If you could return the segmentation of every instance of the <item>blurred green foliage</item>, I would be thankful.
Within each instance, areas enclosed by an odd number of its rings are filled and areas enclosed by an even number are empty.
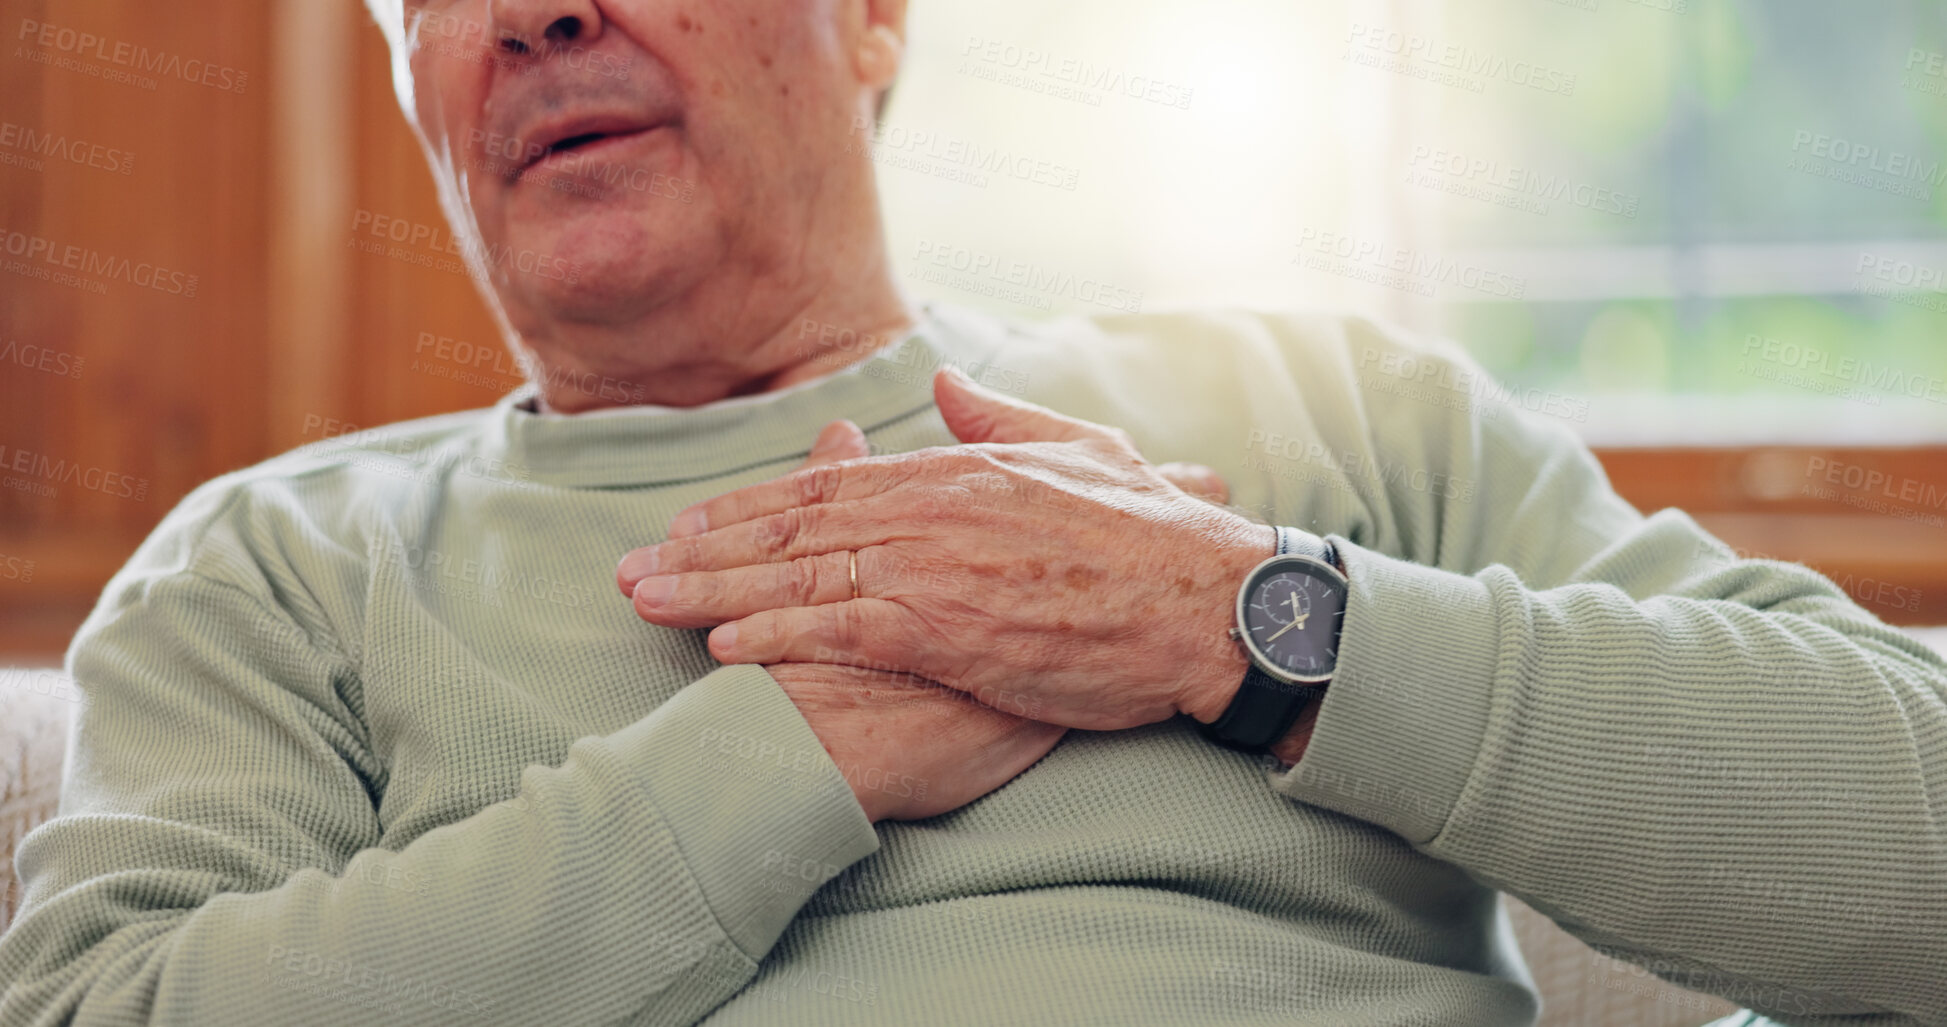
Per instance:
[[[1689,277],[1681,258],[1672,265],[1673,297],[1459,303],[1450,311],[1454,332],[1492,371],[1510,380],[1591,394],[1647,391],[1714,395],[1843,396],[1871,406],[1920,398],[1908,408],[1947,434],[1947,405],[1904,380],[1947,381],[1947,283],[1879,279],[1835,257],[1886,250],[1947,253],[1947,4],[1936,0],[1888,0],[1842,4],[1821,0],[1689,0],[1679,3],[1602,0],[1600,11],[1542,10],[1534,18],[1487,18],[1474,26],[1513,52],[1555,52],[1580,78],[1573,106],[1455,105],[1448,130],[1510,159],[1640,196],[1639,215],[1627,219],[1561,205],[1546,218],[1522,217],[1481,204],[1452,205],[1447,233],[1460,248],[1661,247],[1680,256],[1686,247],[1824,247],[1812,292],[1787,295],[1727,295]],[[1930,261],[1945,279],[1947,258]]]

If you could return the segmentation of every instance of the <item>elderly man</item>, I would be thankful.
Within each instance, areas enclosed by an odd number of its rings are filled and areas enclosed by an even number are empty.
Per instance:
[[[398,90],[506,332],[535,382],[496,406],[303,449],[211,483],[184,500],[112,583],[69,654],[84,693],[61,815],[21,848],[26,910],[0,945],[0,1023],[1097,1023],[1518,1024],[1537,1004],[1497,914],[1497,889],[1518,895],[1603,951],[1798,1024],[1947,1023],[1947,666],[1805,567],[1740,559],[1676,510],[1643,517],[1612,493],[1592,456],[1562,427],[1438,390],[1477,371],[1463,356],[1344,319],[1242,315],[1125,317],[1028,328],[902,301],[886,262],[869,155],[855,139],[902,57],[902,0],[397,0],[373,5],[394,46]],[[523,253],[571,256],[583,273],[558,276]]]

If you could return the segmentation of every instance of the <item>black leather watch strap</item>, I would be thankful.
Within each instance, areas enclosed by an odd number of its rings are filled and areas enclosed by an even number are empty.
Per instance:
[[[1216,721],[1198,726],[1205,737],[1221,745],[1248,753],[1262,753],[1286,734],[1307,705],[1322,689],[1324,685],[1294,685],[1277,680],[1251,664],[1234,699]],[[1330,544],[1322,537],[1279,526],[1276,554],[1306,556],[1336,567],[1336,557]]]
[[[1324,537],[1290,528],[1278,527],[1279,545],[1277,551],[1279,555],[1296,555],[1310,557],[1337,569],[1337,560],[1334,547]]]
[[[1199,726],[1206,738],[1230,748],[1249,753],[1263,753],[1288,732],[1306,706],[1323,687],[1318,685],[1293,685],[1278,681],[1253,665],[1247,672],[1236,697],[1216,721]]]

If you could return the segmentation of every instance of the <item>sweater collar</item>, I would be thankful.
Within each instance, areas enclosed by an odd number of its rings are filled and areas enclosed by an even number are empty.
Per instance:
[[[758,465],[806,455],[820,428],[833,419],[848,417],[867,431],[933,406],[931,374],[948,363],[967,369],[985,362],[1004,340],[1007,328],[992,318],[928,304],[912,332],[864,361],[771,398],[687,408],[605,409],[600,416],[542,416],[532,411],[539,387],[530,382],[512,391],[493,407],[488,445],[499,452],[513,474],[541,485],[575,488],[627,487],[714,477]]]

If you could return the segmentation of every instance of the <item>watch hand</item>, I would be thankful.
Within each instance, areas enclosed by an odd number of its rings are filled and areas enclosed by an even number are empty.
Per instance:
[[[1302,621],[1295,620],[1264,640],[1266,644],[1272,642],[1285,633],[1301,625]]]

